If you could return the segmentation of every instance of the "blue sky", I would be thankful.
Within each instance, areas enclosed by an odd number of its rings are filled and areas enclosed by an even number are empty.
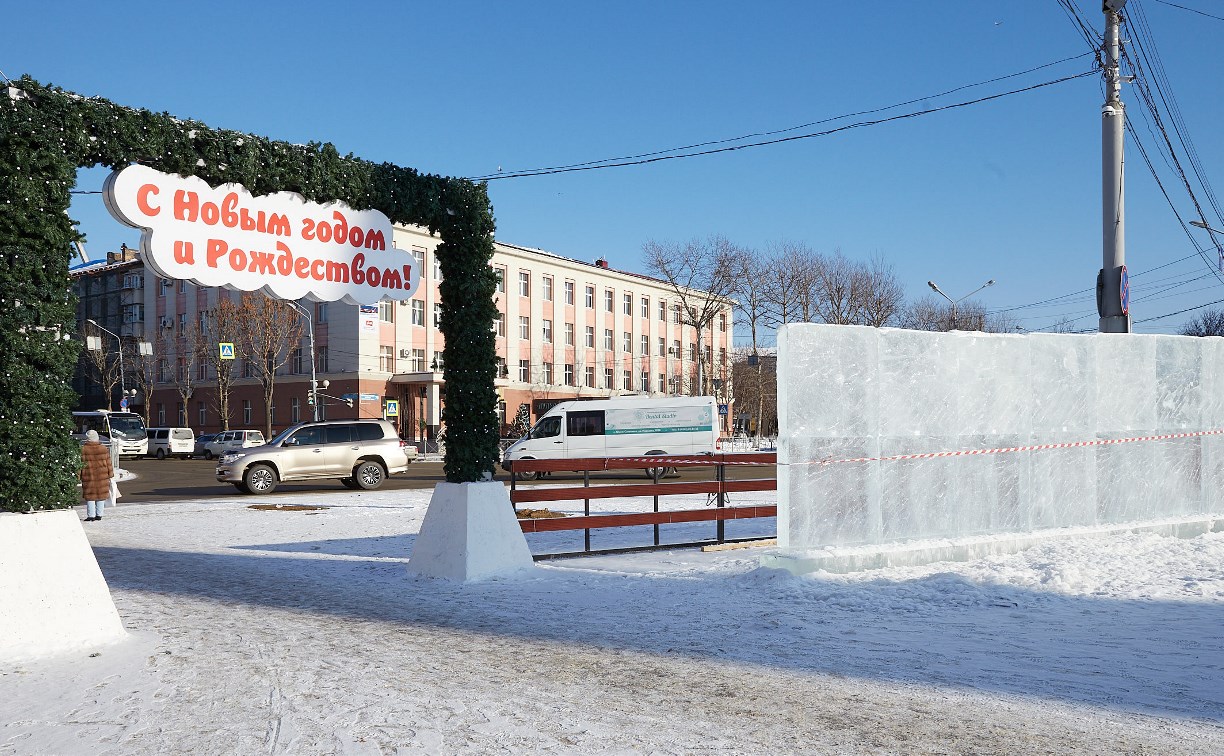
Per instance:
[[[816,2],[561,2],[209,3],[21,3],[8,10],[0,70],[11,79],[23,74],[80,93],[294,142],[331,141],[342,152],[446,175],[471,176],[612,158],[781,129],[917,99],[917,103],[859,119],[891,116],[1032,86],[1091,69],[1089,56],[939,98],[939,93],[1081,55],[1089,48],[1057,0],[1028,0],[1013,6],[969,0],[917,3],[886,0],[874,3]],[[1091,76],[967,107],[781,144],[638,166],[491,181],[499,239],[585,260],[605,256],[615,268],[640,271],[642,244],[720,234],[748,248],[788,239],[862,260],[878,255],[892,264],[912,299],[926,295],[929,278],[955,298],[994,278],[998,283],[975,298],[991,309],[1014,308],[1081,291],[1070,301],[1013,311],[1025,328],[1039,329],[1068,314],[1080,328],[1096,328],[1091,291],[1100,262],[1100,76]],[[1207,249],[1206,233],[1186,234],[1128,136],[1127,254],[1135,321],[1224,299],[1224,286],[1192,242]],[[1224,21],[1152,0],[1130,0],[1132,18],[1142,11],[1151,45],[1208,185],[1224,164],[1214,127],[1221,122],[1218,44]],[[92,254],[138,242],[138,234],[109,219],[97,194],[81,194],[73,206]],[[1195,217],[1190,196],[1159,150],[1133,87],[1122,97],[1174,205],[1184,217]],[[1175,332],[1195,311],[1135,325],[1138,331]],[[1098,1],[1078,0],[1084,18],[1098,34],[1104,24]],[[1178,0],[1178,4],[1224,18],[1224,8],[1208,0]],[[99,190],[105,175],[82,171],[78,190]],[[1192,174],[1193,187],[1214,226],[1224,228]]]

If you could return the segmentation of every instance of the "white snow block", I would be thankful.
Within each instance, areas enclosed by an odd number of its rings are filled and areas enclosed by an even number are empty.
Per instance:
[[[77,514],[70,509],[26,514],[0,513],[0,663],[43,657],[102,646],[124,640],[126,632]]]
[[[534,567],[534,562],[518,522],[505,485],[497,482],[455,483],[442,482],[437,485],[413,548],[407,570],[413,574],[465,582],[474,581]]]

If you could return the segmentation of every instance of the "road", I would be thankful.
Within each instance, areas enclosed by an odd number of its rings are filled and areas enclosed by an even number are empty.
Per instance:
[[[230,484],[215,481],[215,461],[143,458],[122,460],[121,467],[137,476],[121,484],[122,504],[128,504],[237,495],[235,488]],[[406,473],[390,477],[384,485],[387,490],[432,488],[444,479],[442,462],[418,461],[411,464]],[[349,492],[337,479],[297,483],[281,483],[270,497],[291,496],[304,491],[316,492],[330,490]],[[727,479],[772,477],[776,475],[774,467],[728,467]],[[668,477],[667,481],[686,480],[711,480],[714,474],[710,468],[683,470],[679,476]],[[592,480],[626,480],[645,482],[644,476],[636,471],[628,471],[623,474],[604,473],[592,475]],[[547,479],[547,483],[571,482],[580,485],[582,478],[580,474],[555,474]],[[509,474],[499,469],[496,479],[509,483]],[[518,485],[534,485],[528,481]]]

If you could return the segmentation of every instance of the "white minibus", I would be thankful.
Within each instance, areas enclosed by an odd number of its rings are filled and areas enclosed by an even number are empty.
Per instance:
[[[509,470],[507,463],[515,460],[616,457],[656,455],[682,455],[713,454],[717,448],[716,403],[714,397],[658,397],[630,396],[604,399],[569,401],[558,404],[541,417],[528,434],[508,447],[503,454],[502,467]],[[536,475],[522,472],[521,477],[529,479]]]
[[[192,429],[183,427],[168,428],[164,427],[147,428],[148,442],[148,455],[163,459],[168,456],[177,456],[182,459],[187,459],[191,457],[194,451],[195,443],[195,436]]]
[[[113,442],[119,457],[144,457],[148,450],[148,443],[143,418],[138,414],[120,411],[97,410],[73,412],[73,438],[83,441],[88,430],[96,430],[103,442],[109,445]]]

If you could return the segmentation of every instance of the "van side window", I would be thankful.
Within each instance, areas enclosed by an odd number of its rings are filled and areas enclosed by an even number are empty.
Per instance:
[[[558,415],[551,417],[547,417],[540,421],[532,432],[530,438],[535,439],[554,437],[560,435],[561,427],[561,419]]]
[[[572,411],[567,413],[567,436],[597,436],[604,435],[604,410],[594,411]]]

